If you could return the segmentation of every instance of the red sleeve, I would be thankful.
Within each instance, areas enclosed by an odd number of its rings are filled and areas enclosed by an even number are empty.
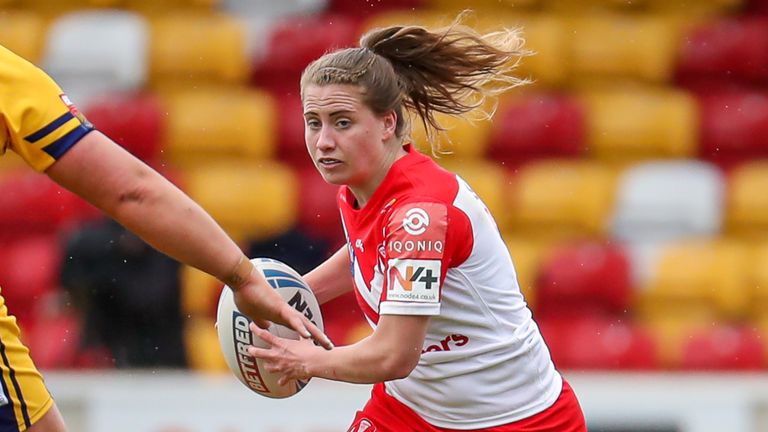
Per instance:
[[[385,274],[379,313],[392,314],[439,315],[441,289],[448,269],[465,260],[468,254],[467,247],[471,250],[472,238],[467,216],[451,206],[439,202],[414,200],[410,202],[400,203],[390,211],[384,227],[385,248],[384,253]]]

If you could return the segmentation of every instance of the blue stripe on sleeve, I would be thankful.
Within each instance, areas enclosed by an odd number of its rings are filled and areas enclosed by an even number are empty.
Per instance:
[[[54,131],[74,117],[71,112],[67,111],[67,112],[47,125],[36,132],[25,137],[25,141],[26,140],[33,143],[43,138]]]
[[[93,130],[94,128],[81,125],[42,149],[54,159],[58,159],[80,140],[85,135]]]

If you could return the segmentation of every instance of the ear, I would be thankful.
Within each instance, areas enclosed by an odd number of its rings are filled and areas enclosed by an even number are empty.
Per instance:
[[[385,141],[390,139],[394,137],[395,135],[397,123],[397,115],[393,110],[383,116],[383,138]]]

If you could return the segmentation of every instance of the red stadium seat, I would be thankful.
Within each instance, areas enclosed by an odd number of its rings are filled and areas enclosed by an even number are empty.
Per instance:
[[[680,367],[686,370],[762,370],[765,365],[765,347],[760,334],[756,331],[748,328],[719,325],[709,330],[693,334],[688,339],[684,347],[682,361]]]
[[[542,265],[536,289],[537,296],[536,307],[536,315],[541,318],[597,315],[614,316],[622,314],[630,305],[632,296],[629,260],[618,246],[591,242],[566,245],[555,249]]]
[[[43,175],[26,170],[12,175],[7,175],[0,179],[0,188],[3,192],[0,196],[0,206],[3,210],[0,216],[0,233],[12,233],[17,236],[27,233],[51,233],[88,219],[102,217],[100,212],[72,193],[65,190]]]
[[[578,156],[584,152],[585,138],[585,122],[583,109],[577,101],[569,97],[551,94],[540,94],[502,101],[494,119],[489,140],[488,155],[494,159],[506,162],[523,161],[536,157]]]
[[[333,185],[326,182],[313,166],[299,170],[298,174],[300,185],[300,199],[301,205],[299,209],[298,221],[300,226],[310,235],[327,241],[333,251],[344,243],[344,238],[339,211],[336,202],[336,196],[339,186]]]
[[[615,370],[620,369],[643,370],[651,370],[657,367],[657,356],[655,344],[651,336],[642,329],[629,323],[618,320],[586,317],[578,320],[564,319],[540,320],[539,325],[557,367],[561,369],[592,369]]]
[[[768,83],[768,17],[746,17],[744,18],[732,18],[711,22],[695,27],[684,37],[680,39],[682,43],[676,67],[677,81],[683,84],[691,84],[700,81],[739,81],[755,83]]]
[[[101,131],[113,139],[137,157],[146,161],[154,160],[158,156],[162,126],[162,110],[158,100],[153,94],[111,94],[92,101],[83,111],[89,120]]]
[[[22,333],[22,339],[30,350],[36,366],[41,369],[64,369],[73,367],[77,358],[81,332],[78,317],[71,313],[58,313],[52,316],[36,320],[34,324]]]
[[[304,139],[304,126],[303,107],[299,95],[295,92],[278,92],[272,96],[277,105],[277,109],[280,114],[277,123],[277,155],[280,159],[298,167],[312,167],[313,165],[307,150]]]
[[[301,72],[310,63],[328,51],[337,48],[353,46],[356,40],[358,28],[357,21],[347,16],[339,15],[338,16],[306,17],[287,19],[275,25],[270,33],[266,55],[256,61],[253,69],[252,80],[257,85],[273,89],[288,90],[294,92],[298,91]]]
[[[725,164],[742,161],[758,157],[768,157],[768,92],[730,91],[707,95],[701,95],[700,100],[701,130],[700,153],[701,157]]]
[[[343,13],[355,16],[377,14],[387,11],[398,9],[412,10],[420,8],[425,2],[425,0],[399,0],[375,1],[343,0],[329,0],[328,10],[333,13]]]
[[[18,318],[22,322],[28,322],[32,317],[36,304],[52,292],[57,291],[62,256],[60,245],[56,234],[49,235],[37,235],[25,237],[5,244],[0,254],[0,259],[3,263],[0,267],[0,285],[10,313]]]

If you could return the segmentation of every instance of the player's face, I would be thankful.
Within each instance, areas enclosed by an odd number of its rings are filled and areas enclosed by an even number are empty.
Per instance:
[[[359,200],[365,202],[381,182],[392,164],[402,150],[395,137],[394,131],[396,120],[395,114],[377,115],[365,105],[361,87],[353,85],[309,85],[304,90],[303,106],[305,121],[305,140],[309,154],[318,170],[326,181],[333,184],[348,185]]]

